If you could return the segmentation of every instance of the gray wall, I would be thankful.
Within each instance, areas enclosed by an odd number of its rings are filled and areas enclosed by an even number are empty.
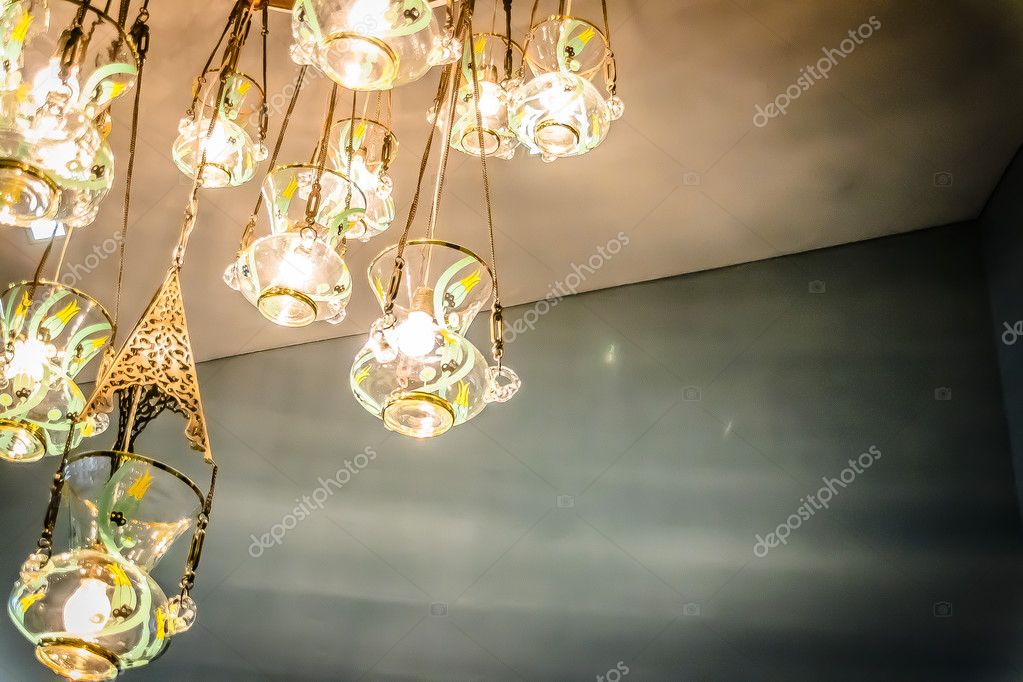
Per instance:
[[[214,447],[224,469],[197,591],[200,623],[161,660],[128,680],[594,680],[621,664],[628,680],[1008,680],[1021,678],[1020,531],[978,225],[964,224],[753,264],[571,297],[559,303],[509,346],[508,361],[526,382],[518,397],[432,443],[412,443],[390,435],[348,393],[347,369],[361,339],[344,339],[211,362],[200,369]],[[0,573],[13,578],[37,531],[51,465],[2,469],[0,511],[5,521]],[[252,553],[253,539],[285,521],[299,501],[368,446],[377,456],[273,546]],[[46,680],[11,626],[0,627],[0,677],[21,680]],[[143,452],[179,451],[181,422],[168,417],[145,436]],[[797,515],[804,498],[847,472],[826,507]],[[755,542],[786,522],[793,528],[784,543],[755,555]],[[182,547],[158,571],[165,584],[175,581]],[[873,448],[881,457],[855,474],[848,461]]]
[[[996,189],[981,218],[983,229],[992,311],[992,319],[1002,377],[1002,386],[1017,478],[1017,490],[1021,492],[1020,504],[1023,511],[1023,154],[1018,154]]]

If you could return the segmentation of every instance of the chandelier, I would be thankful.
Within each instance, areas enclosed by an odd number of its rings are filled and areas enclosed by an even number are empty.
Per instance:
[[[267,157],[265,144],[268,122],[265,94],[266,76],[266,45],[268,33],[267,2],[262,2],[262,85],[250,76],[237,70],[238,61],[249,32],[253,13],[259,4],[256,0],[237,0],[229,16],[227,26],[195,81],[192,100],[186,113],[179,123],[179,134],[172,147],[173,158],[179,169],[189,177],[194,176],[198,160],[205,155],[203,187],[221,187],[242,185],[253,177],[256,164]],[[227,40],[219,68],[210,68],[226,36]],[[212,132],[207,133],[213,120]]]
[[[519,379],[511,369],[503,365],[503,325],[496,266],[491,205],[480,106],[474,106],[491,252],[490,265],[465,246],[435,238],[449,145],[443,144],[426,239],[409,240],[436,127],[430,129],[406,226],[397,244],[385,250],[372,261],[368,274],[383,315],[372,324],[367,343],[356,356],[349,376],[353,393],[365,409],[382,419],[387,429],[414,438],[435,437],[479,414],[488,403],[508,401],[520,387]],[[493,299],[491,326],[495,366],[489,366],[482,354],[464,335],[478,312]],[[443,71],[434,105],[439,115],[453,116],[458,95],[459,64],[455,63]],[[464,3],[456,28],[456,36],[469,37],[474,2]],[[480,102],[479,79],[472,75],[474,102]],[[478,73],[477,66],[470,50],[470,74]]]
[[[431,3],[426,0],[296,0],[292,12],[293,44],[291,54],[295,63],[315,66],[336,83],[350,90],[385,90],[418,80],[433,66],[458,60],[461,45],[451,34],[452,0]],[[436,8],[442,4],[445,9],[438,18]]]
[[[152,300],[118,352],[102,372],[93,393],[80,412],[69,417],[74,425],[112,411],[115,399],[119,408],[119,429],[114,449],[71,455],[71,440],[65,441],[37,548],[24,563],[8,602],[8,614],[19,631],[33,644],[37,660],[56,674],[75,680],[112,680],[122,671],[145,665],[162,655],[174,637],[188,630],[196,619],[196,606],[191,595],[204,543],[218,470],[212,458],[182,298],[179,276],[187,243],[195,223],[204,160],[200,158],[171,267]],[[160,459],[136,453],[136,438],[166,409],[186,417],[185,435],[192,449],[202,452],[212,474],[205,493],[192,480]],[[178,592],[170,598],[151,574],[175,541],[191,528],[193,532]],[[62,501],[70,508],[70,547],[54,556],[53,537]]]
[[[601,144],[607,135],[611,122],[620,118],[624,111],[624,105],[616,93],[616,63],[611,47],[606,0],[601,0],[604,22],[604,32],[587,20],[572,16],[571,0],[560,0],[557,14],[536,21],[538,0],[534,4],[528,33],[525,44],[523,78],[529,77],[514,93],[511,99],[511,127],[522,144],[533,154],[539,154],[544,161],[584,154]],[[607,98],[592,82],[599,73],[603,77]]]
[[[117,283],[117,303],[113,320],[102,304],[85,292],[61,282],[60,271],[77,223],[69,223],[53,279],[42,277],[58,231],[55,223],[51,229],[51,235],[32,280],[11,285],[0,297],[0,449],[0,459],[12,462],[33,462],[47,455],[59,455],[67,447],[76,447],[83,438],[103,432],[108,424],[107,415],[99,414],[75,422],[68,417],[80,412],[86,400],[76,381],[81,371],[96,357],[109,350],[115,334],[123,268],[123,245],[127,235],[142,73],[148,44],[148,10],[144,3],[127,39],[138,56],[138,80],[132,117],[125,199],[121,236],[122,244]]]
[[[125,33],[121,23],[84,0],[6,0],[0,7],[0,44],[4,57],[0,62],[0,225],[30,227],[45,233],[89,225],[96,217],[100,203],[111,188],[114,175],[114,159],[107,137],[113,125],[108,106],[134,84],[139,65],[138,44]]]

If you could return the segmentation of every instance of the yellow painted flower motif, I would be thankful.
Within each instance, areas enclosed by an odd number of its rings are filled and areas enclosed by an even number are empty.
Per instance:
[[[359,385],[368,378],[371,369],[367,366],[365,366],[357,372],[355,376],[355,381],[357,385]]]
[[[155,613],[156,625],[155,636],[158,640],[162,640],[166,639],[168,634],[167,621],[167,616],[165,613],[163,608],[158,608]]]
[[[487,41],[487,36],[482,35],[478,37],[474,47],[475,53],[482,55],[484,51]]]
[[[141,477],[136,480],[127,491],[127,494],[137,500],[141,501],[148,491],[154,480],[154,479],[147,468]]]
[[[23,43],[33,19],[32,15],[28,10],[24,10],[16,25],[12,32],[12,42]]]
[[[19,603],[23,614],[34,604],[43,598],[46,594],[45,590],[41,590],[38,592],[27,595],[21,599]]]
[[[65,325],[81,310],[77,300],[73,300],[54,316],[61,321]]]
[[[31,298],[27,290],[23,295],[22,299],[18,307],[15,312],[15,316],[16,318],[24,316],[27,312],[32,303]]]
[[[298,187],[298,181],[296,177],[292,177],[291,181],[289,183],[285,189],[281,192],[282,196],[286,197],[287,199],[291,200],[294,194]]]
[[[384,299],[384,287],[380,278],[375,276],[374,286],[378,295],[380,299]]]
[[[585,47],[588,43],[595,35],[595,30],[593,27],[589,27],[580,34],[576,39],[581,47]]]
[[[457,396],[454,403],[468,410],[469,390],[469,386],[464,381],[460,381],[459,384]]]
[[[113,581],[115,587],[127,587],[131,585],[131,582],[127,575],[122,567],[116,564],[111,564],[109,568]]]
[[[464,288],[467,295],[476,286],[481,282],[481,272],[478,267],[475,272],[462,279],[460,282]]]

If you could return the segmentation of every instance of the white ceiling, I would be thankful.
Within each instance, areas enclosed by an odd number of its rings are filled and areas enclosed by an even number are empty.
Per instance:
[[[505,305],[537,300],[621,231],[629,236],[629,245],[583,282],[580,292],[696,271],[975,218],[1023,137],[1023,6],[1013,0],[945,2],[858,0],[814,4],[787,0],[622,0],[610,2],[620,88],[627,110],[602,147],[585,157],[545,164],[521,153],[513,162],[491,163]],[[190,2],[154,3],[152,44],[143,99],[123,323],[134,321],[158,284],[179,227],[189,182],[173,165],[169,151],[194,78],[224,21],[231,3]],[[220,279],[259,190],[255,181],[240,188],[205,191],[183,276],[193,344],[201,360],[363,332],[377,312],[363,275],[368,260],[396,238],[399,227],[367,244],[353,243],[349,259],[358,286],[345,323],[284,330],[268,323]],[[395,92],[396,130],[402,147],[393,173],[401,223],[405,215],[427,127],[424,113],[432,98],[438,72]],[[453,152],[439,235],[485,251],[478,162]],[[773,100],[828,48],[833,48],[873,15],[882,27],[790,106],[788,113],[761,128],[753,124],[755,107]],[[321,123],[328,84],[321,78],[303,96],[281,158],[285,162],[307,156]],[[80,265],[118,229],[122,186],[110,194],[96,224],[76,234],[67,263]],[[30,276],[41,250],[21,230],[0,231],[0,277],[12,280]],[[290,15],[274,12],[270,31],[270,94],[280,93],[296,72],[287,55]],[[79,286],[112,304],[116,259],[109,256]],[[123,176],[130,103],[120,103],[113,138]],[[529,3],[519,2],[515,22],[523,30]],[[491,2],[484,0],[476,16],[489,23]],[[255,62],[257,45],[251,44],[245,58]],[[936,174],[950,174],[951,183],[936,182]]]

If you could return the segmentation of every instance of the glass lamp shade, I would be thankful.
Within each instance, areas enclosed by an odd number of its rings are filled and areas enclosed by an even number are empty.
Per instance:
[[[487,33],[473,34],[471,46],[468,39],[463,54],[459,90],[456,102],[450,144],[456,150],[478,157],[480,153],[480,137],[478,132],[471,57],[475,62],[480,95],[479,110],[483,133],[483,149],[485,154],[496,158],[511,159],[519,142],[509,125],[509,92],[506,88],[518,87],[515,79],[502,83],[506,51],[510,43],[513,57],[513,73],[517,73],[521,64],[522,50],[517,44],[500,35]],[[445,125],[446,122],[438,120],[437,125]]]
[[[371,413],[381,418],[388,429],[413,438],[427,438],[437,436],[479,414],[487,404],[488,376],[486,360],[477,348],[461,335],[443,329],[427,316],[421,321],[416,319],[418,312],[411,315],[397,315],[395,323],[385,335],[392,339],[384,351],[371,339],[355,358],[350,376],[352,390],[360,404]]]
[[[477,255],[464,247],[443,241],[422,239],[408,241],[403,253],[405,263],[400,290],[394,302],[394,316],[402,320],[414,311],[425,312],[438,323],[441,329],[464,336],[479,311],[489,303],[493,290],[493,279],[489,266]],[[370,264],[368,274],[371,286],[382,309],[385,303],[397,248],[395,244],[377,255]]]
[[[387,229],[395,217],[395,207],[392,195],[393,184],[386,172],[397,154],[398,144],[397,138],[384,124],[368,119],[355,119],[345,118],[332,125],[328,141],[328,160],[333,167],[342,170],[364,194],[366,199],[366,210],[360,225],[354,227],[348,236],[365,241]]]
[[[297,63],[314,65],[340,85],[351,90],[385,90],[418,80],[433,66],[458,59],[457,48],[445,34],[436,15],[427,0],[296,0],[292,14],[293,45],[292,57]]]
[[[60,455],[70,435],[73,448],[85,437],[104,431],[109,419],[104,415],[79,423],[70,434],[68,413],[76,413],[84,407],[85,399],[75,380],[81,370],[108,346],[113,325],[105,309],[87,294],[57,283],[44,281],[36,284],[25,282],[11,286],[0,298],[0,328],[5,346],[0,362],[0,459],[20,462],[37,460],[47,454]]]
[[[604,34],[592,23],[573,17],[553,16],[534,25],[527,36],[525,43],[525,61],[535,76],[558,71],[572,74],[589,79],[602,68],[608,55],[608,46]]]
[[[238,254],[236,261],[229,265],[224,277],[228,285],[237,290],[269,320],[281,326],[300,327],[321,320],[336,324],[343,321],[352,292],[352,282],[349,269],[335,248],[313,235],[310,230],[271,234],[255,240]]]
[[[182,603],[167,598],[150,573],[175,540],[191,527],[202,504],[201,492],[190,480],[169,467],[134,454],[108,451],[71,456],[65,469],[65,487],[71,514],[71,549],[40,566],[30,557],[8,601],[8,613],[19,631],[36,646],[36,658],[55,673],[74,680],[108,680],[116,677],[120,671],[145,665],[164,653],[172,636],[189,628],[194,618],[194,604],[187,604],[188,618],[183,618]]]
[[[347,177],[339,172],[325,168],[320,177],[320,199],[313,226],[319,239],[336,248],[339,244],[342,236],[361,235],[366,229],[363,223],[368,200],[360,187],[348,181]],[[309,164],[293,164],[278,167],[268,174],[263,183],[262,192],[270,223],[270,232],[277,234],[292,231],[304,224],[307,205],[318,171],[317,166]]]
[[[109,131],[108,105],[133,85],[137,74],[137,56],[130,40],[108,15],[88,6],[85,21],[90,38],[77,43],[76,57],[70,67],[62,71],[59,59],[66,39],[60,32],[70,25],[81,4],[67,0],[9,0],[0,9],[0,48],[5,56],[0,62],[0,224],[21,227],[58,222],[67,228],[87,225],[95,219],[99,203],[109,191],[113,178],[113,157],[105,138]]]
[[[360,224],[350,232],[348,236],[365,241],[389,228],[395,217],[394,198],[392,194],[394,186],[387,172],[398,153],[398,140],[388,127],[381,123],[365,119],[343,119],[331,127],[327,145],[327,157],[332,167],[340,169],[351,178],[366,197],[366,211]]]
[[[260,85],[247,74],[233,73],[227,77],[222,99],[216,100],[221,85],[218,77],[211,78],[203,88],[194,116],[183,118],[179,125],[179,135],[173,145],[172,152],[176,165],[186,176],[193,177],[205,150],[206,160],[203,170],[203,186],[208,187],[239,186],[254,176],[256,164],[266,158],[267,150],[260,137],[260,116],[265,96]],[[219,108],[211,134],[210,124]]]
[[[520,142],[533,154],[539,154],[546,161],[584,154],[600,145],[606,137],[612,118],[612,112],[608,102],[591,82],[583,78],[565,72],[552,72],[534,78],[519,87],[513,95],[511,125]]]

